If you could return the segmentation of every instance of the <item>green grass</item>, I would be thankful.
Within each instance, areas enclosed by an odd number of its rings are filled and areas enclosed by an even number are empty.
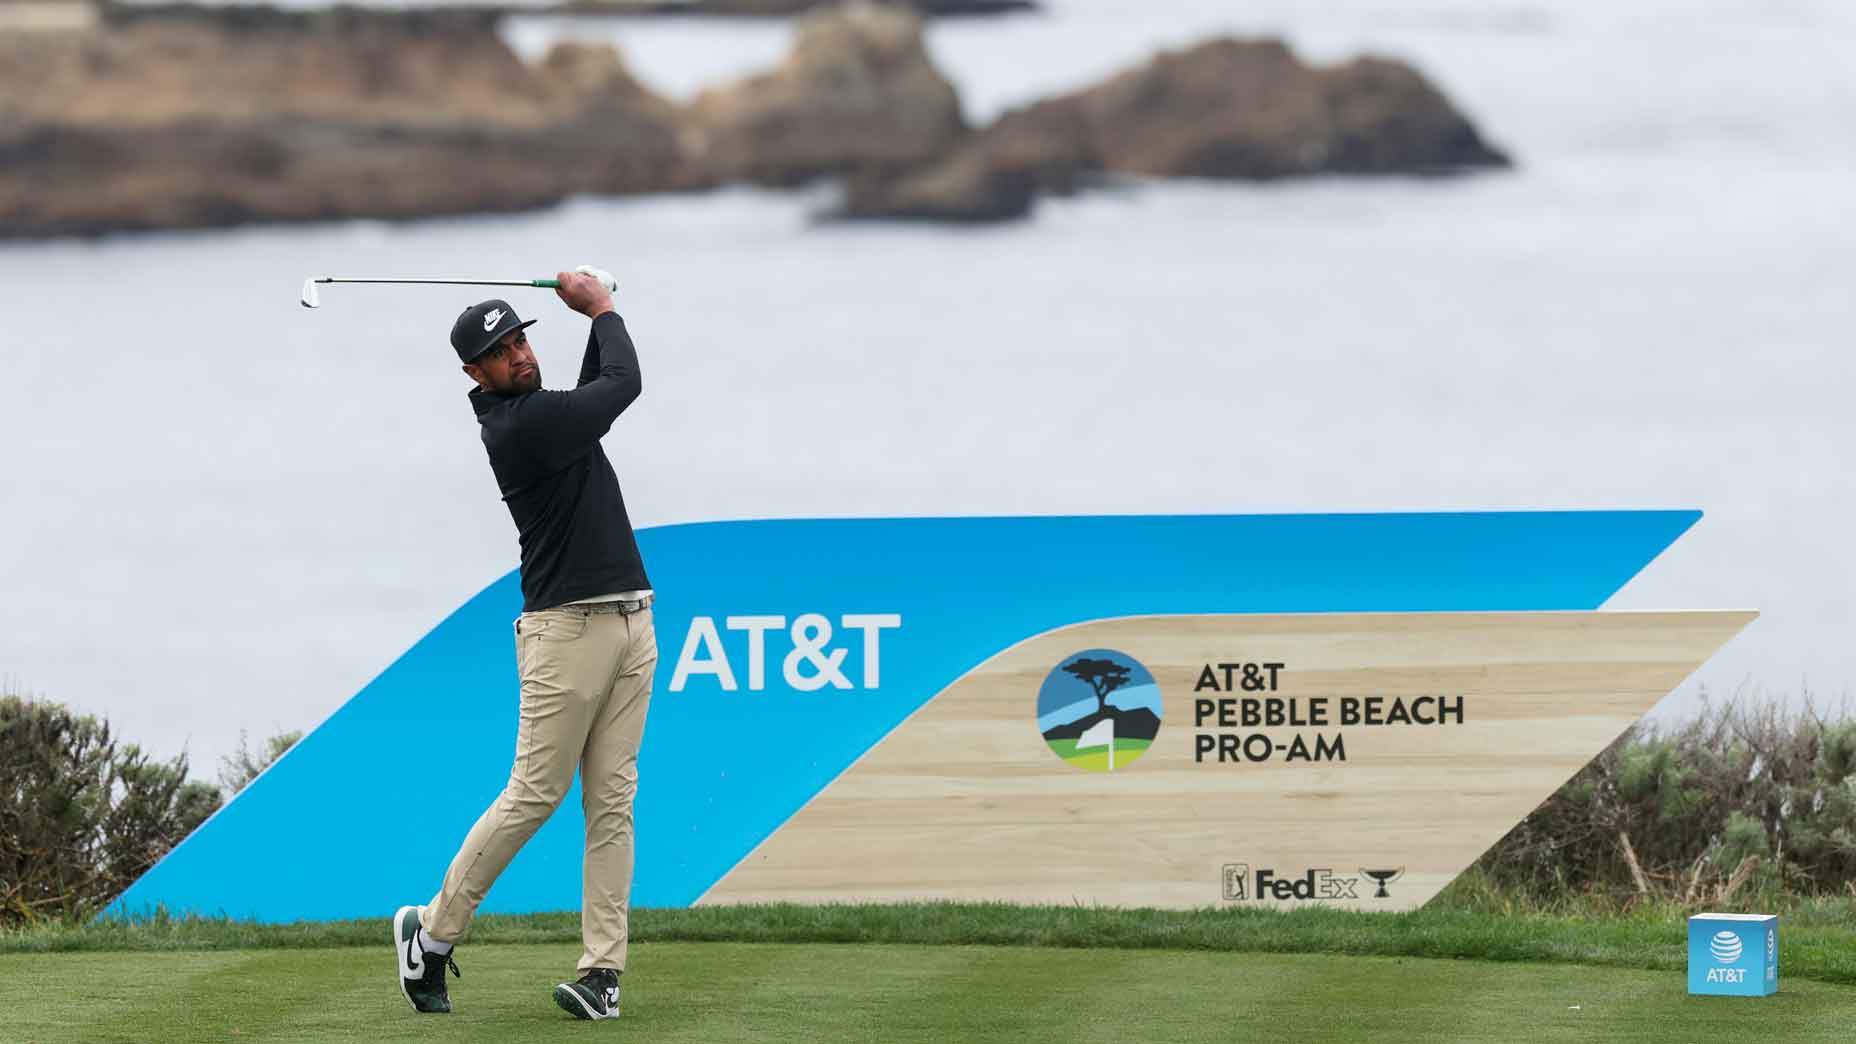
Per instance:
[[[1764,1044],[1845,1039],[1856,989],[1790,979],[1775,999],[1689,998],[1680,976],[1664,972],[1350,956],[946,946],[654,943],[635,947],[625,980],[625,1017],[610,1025],[576,1023],[551,1005],[548,988],[571,969],[579,948],[571,944],[465,946],[457,953],[465,978],[450,980],[455,1014],[417,1017],[395,987],[383,921],[378,945],[360,949],[24,954],[0,955],[0,1005],[8,1042],[48,1044],[160,1041],[288,1041],[297,1044],[361,1041],[532,1042],[626,1038],[660,1043],[940,1041],[1085,1044],[1092,1041],[1270,1041],[1274,1044],[1346,1040],[1557,1042],[1624,1039],[1648,1043],[1760,1039]]]
[[[1799,902],[1783,913],[1782,994],[1766,999],[1686,997],[1683,910],[1644,906],[1598,918],[1509,913],[1462,906],[1493,901],[1474,891],[1410,914],[1365,914],[1316,908],[1284,912],[1239,908],[1171,911],[963,904],[765,906],[635,910],[624,1020],[610,1028],[576,1023],[550,1005],[548,987],[569,973],[578,953],[578,915],[485,916],[458,954],[465,978],[452,980],[455,1015],[419,1018],[407,1009],[391,977],[387,919],[265,926],[221,919],[155,917],[0,932],[0,1040],[48,1044],[130,1041],[543,1041],[578,1032],[618,1032],[652,1041],[911,1041],[1270,1040],[1274,1043],[1382,1038],[1389,1027],[1400,1041],[1760,1040],[1776,1042],[1842,1039],[1856,997],[1856,918],[1846,900]]]
[[[1318,954],[1465,959],[1677,971],[1686,964],[1684,910],[1649,906],[1607,917],[1555,916],[1433,906],[1407,914],[1370,914],[1311,907],[1287,912],[1237,907],[1184,911],[992,904],[921,903],[817,906],[779,905],[635,910],[632,922],[633,939],[644,945],[669,942],[860,943]],[[158,917],[75,926],[57,925],[0,933],[0,953],[293,949],[375,945],[387,932],[385,919],[268,925],[217,919]],[[1785,977],[1856,985],[1856,916],[1847,900],[1826,900],[1781,910],[1782,972]],[[472,944],[569,943],[580,938],[577,913],[479,917],[472,929]]]

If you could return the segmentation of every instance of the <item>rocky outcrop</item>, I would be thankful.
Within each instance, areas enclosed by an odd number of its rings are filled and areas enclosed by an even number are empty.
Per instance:
[[[785,18],[837,5],[842,0],[539,0],[533,3],[522,0],[467,0],[454,4],[419,5],[418,13],[467,13],[494,18],[512,14],[555,14],[632,18],[656,16],[738,18]],[[236,23],[248,21],[253,11],[261,18],[278,9],[255,5],[141,0],[105,0],[96,6],[113,23],[193,21],[197,23]],[[1036,0],[885,0],[925,17],[985,16],[1034,12],[1042,7]],[[8,4],[24,7],[92,8],[88,0],[0,0],[0,15],[5,15]],[[62,21],[70,21],[77,13],[68,11]],[[0,16],[0,27],[8,24]]]
[[[849,219],[919,220],[958,223],[994,222],[1022,217],[1030,212],[1036,186],[1032,180],[1015,171],[992,164],[984,153],[974,148],[960,148],[949,158],[918,170],[904,172],[870,171],[849,178],[842,207],[834,216]]]
[[[965,132],[955,88],[928,60],[920,19],[902,8],[855,2],[803,18],[791,53],[776,70],[728,87],[704,92],[691,105],[682,140],[694,164],[720,179],[792,186],[825,175],[920,166],[940,156]]]
[[[1505,164],[1505,158],[1481,141],[1473,126],[1411,67],[1395,61],[1367,57],[1327,70],[1304,65],[1281,41],[1224,39],[1162,55],[1097,87],[1040,104],[1027,114],[1028,121],[1082,128],[1089,151],[1104,169],[1144,175],[1264,179],[1323,173],[1432,173]]]
[[[1017,213],[1035,191],[1068,192],[1098,174],[1262,180],[1321,174],[1438,174],[1508,165],[1507,157],[1484,141],[1472,124],[1414,69],[1397,61],[1367,57],[1325,70],[1304,64],[1280,41],[1220,39],[1183,51],[1166,53],[1101,85],[1008,113],[932,165],[861,180],[847,194],[845,217],[920,217],[925,186],[939,186],[938,210]],[[1001,197],[1013,191],[1026,195],[1022,202]]]
[[[831,6],[839,0],[566,0],[558,6],[573,12],[643,14],[767,17],[789,16]],[[1041,6],[1031,0],[900,0],[899,5],[923,15],[935,17],[1004,14],[1037,10]]]
[[[88,32],[0,36],[0,238],[361,217],[388,219],[541,207],[572,195],[677,191],[741,180],[784,187],[822,177],[845,180],[844,217],[997,222],[1026,214],[1039,194],[1072,192],[1110,175],[1269,179],[1314,174],[1440,173],[1506,163],[1421,75],[1399,62],[1367,58],[1330,68],[1307,67],[1278,42],[1222,40],[1163,56],[1097,86],[1012,111],[977,132],[964,126],[955,89],[928,59],[919,16],[900,8],[857,2],[804,17],[790,55],[775,69],[677,107],[633,79],[611,48],[561,45],[536,64],[522,62],[499,38],[494,16],[476,12],[331,10],[308,14],[263,8],[110,13],[107,26]]]
[[[678,110],[631,79],[610,49],[560,48],[533,67],[520,61],[497,37],[494,21],[475,14],[427,13],[380,15],[342,9],[316,14],[246,13],[244,22],[148,22],[33,41],[0,37],[0,235],[28,236],[222,225],[247,221],[412,216],[506,210],[545,205],[571,194],[660,191],[698,184],[676,143]]]
[[[56,33],[88,30],[94,27],[100,18],[97,6],[85,0],[0,0],[0,33]]]

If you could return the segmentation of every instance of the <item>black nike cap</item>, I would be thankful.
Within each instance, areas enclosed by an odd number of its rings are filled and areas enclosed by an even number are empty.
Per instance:
[[[506,335],[534,324],[537,320],[522,321],[507,302],[499,299],[490,299],[467,308],[455,322],[450,334],[450,342],[462,362],[469,363],[492,347]]]

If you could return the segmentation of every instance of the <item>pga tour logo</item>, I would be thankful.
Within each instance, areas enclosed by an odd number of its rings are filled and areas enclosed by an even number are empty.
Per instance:
[[[685,635],[668,688],[672,692],[682,692],[693,678],[711,677],[722,691],[766,691],[769,653],[778,657],[779,676],[789,690],[811,693],[826,688],[875,690],[881,685],[882,635],[903,626],[900,613],[842,614],[835,623],[825,614],[806,612],[789,619],[786,615],[730,615],[722,617],[719,629],[716,616],[694,616]],[[854,645],[860,652],[861,670],[852,670],[845,665]]]

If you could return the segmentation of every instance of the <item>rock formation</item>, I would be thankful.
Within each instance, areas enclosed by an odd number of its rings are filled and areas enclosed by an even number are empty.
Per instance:
[[[493,20],[470,13],[417,12],[384,14],[339,9],[310,15],[251,10],[209,22],[181,19],[139,22],[84,34],[0,38],[0,235],[25,236],[222,225],[246,221],[419,216],[541,206],[577,192],[616,193],[664,190],[690,184],[676,142],[676,109],[631,80],[609,49],[561,48],[537,66],[525,65],[499,40]]]
[[[690,107],[683,140],[694,164],[718,179],[790,186],[824,175],[918,166],[940,157],[965,130],[955,89],[930,62],[923,42],[920,18],[904,9],[857,1],[802,18],[793,50],[776,70],[731,86],[702,93]]]
[[[839,0],[561,0],[557,7],[568,11],[591,13],[622,13],[628,15],[666,14],[687,17],[695,15],[710,16],[780,17],[799,14],[835,4]],[[1037,10],[1040,5],[1033,0],[889,0],[898,5],[926,16],[993,15]]]
[[[918,14],[858,0],[802,18],[791,54],[775,69],[676,106],[635,81],[610,48],[562,44],[535,65],[522,62],[499,38],[494,14],[451,10],[285,12],[267,8],[106,9],[106,24],[92,31],[0,35],[0,238],[358,217],[399,218],[540,207],[574,194],[628,194],[701,188],[738,180],[785,187],[822,177],[845,179],[844,217],[990,222],[1026,214],[1037,194],[1072,192],[1105,175],[1268,179],[1315,174],[1441,173],[1507,163],[1433,86],[1404,63],[1369,57],[1326,69],[1306,66],[1278,41],[1219,40],[1159,57],[1100,85],[1012,111],[977,132],[964,126],[955,89],[928,59]]]
[[[1473,125],[1416,71],[1401,62],[1367,57],[1325,70],[1303,64],[1279,41],[1226,39],[1166,54],[1097,86],[1007,113],[932,165],[853,182],[844,207],[847,217],[911,217],[1020,212],[1034,191],[1067,192],[1099,174],[1263,180],[1318,174],[1437,174],[1508,165],[1507,157],[1483,141]],[[936,201],[924,214],[924,194]],[[1022,192],[1023,201],[1003,197]]]

